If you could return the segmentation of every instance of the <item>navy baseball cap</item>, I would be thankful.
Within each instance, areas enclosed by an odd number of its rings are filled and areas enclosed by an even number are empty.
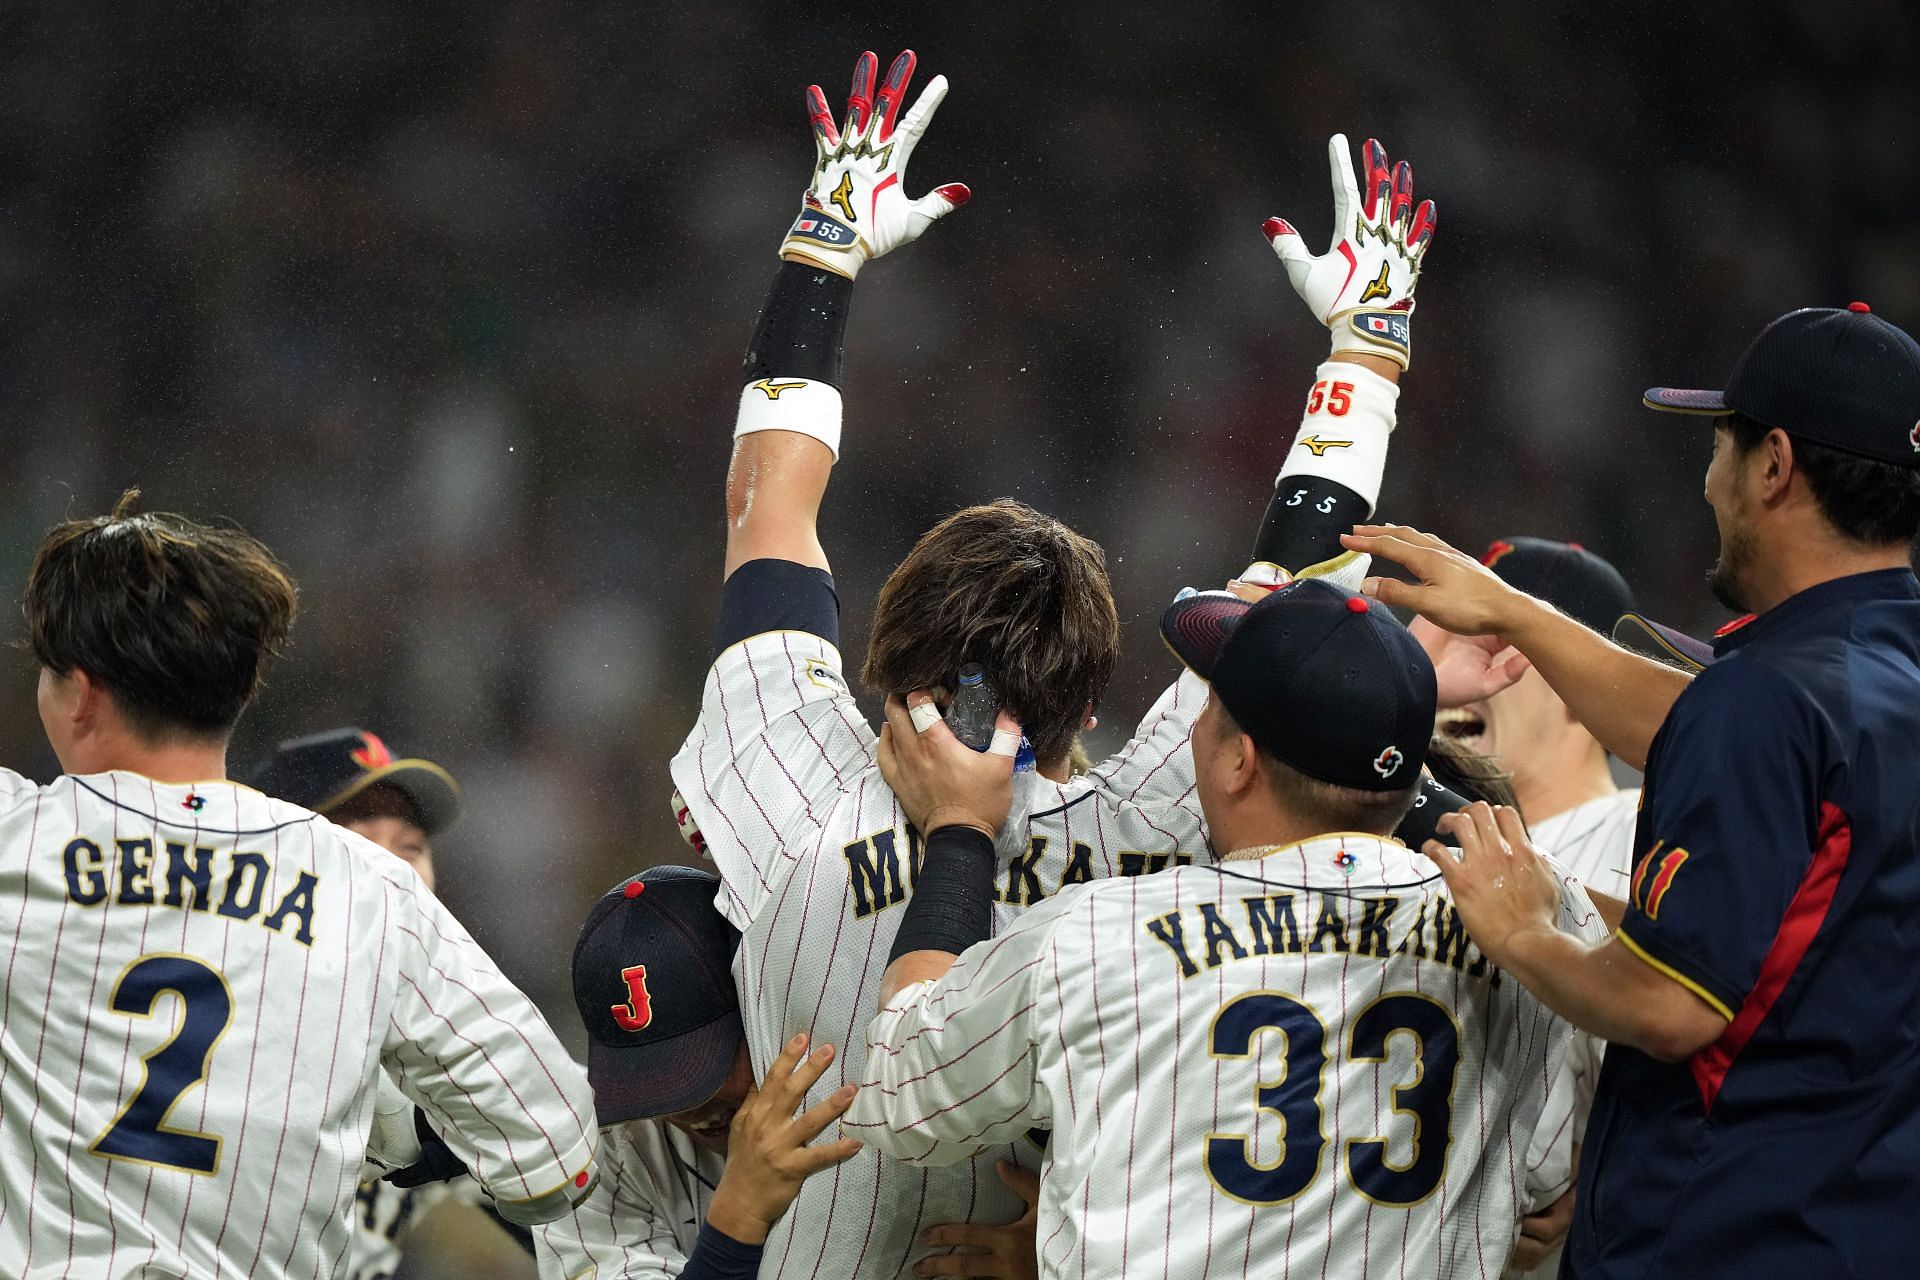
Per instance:
[[[1176,655],[1210,685],[1238,726],[1261,748],[1308,777],[1360,790],[1387,791],[1412,786],[1420,776],[1436,712],[1436,679],[1430,660],[1416,640],[1384,608],[1321,579],[1293,581],[1252,605],[1227,592],[1206,592],[1177,601],[1161,615],[1161,633]]]
[[[681,866],[659,866],[632,877],[602,896],[584,921],[572,957],[572,986],[576,1006],[588,1036],[588,1074],[601,1124],[668,1115],[697,1107],[712,1098],[726,1080],[744,1035],[731,965],[739,935],[714,905],[721,881],[712,873]]]
[[[421,828],[431,835],[454,823],[461,809],[461,790],[446,768],[425,759],[397,757],[379,736],[356,727],[345,727],[280,742],[272,755],[255,767],[246,783],[268,795],[322,814],[336,808],[376,783],[392,786],[408,797],[419,816]]]
[[[1715,631],[1713,642],[1699,640],[1691,635],[1636,613],[1627,613],[1618,619],[1612,631],[1613,639],[1621,646],[1689,672],[1697,672],[1716,661],[1718,643],[1753,621],[1757,615],[1747,614],[1725,623]]]
[[[1865,302],[1853,302],[1846,309],[1808,308],[1789,312],[1769,324],[1738,359],[1723,391],[1650,387],[1642,396],[1647,407],[1674,412],[1716,416],[1737,412],[1768,427],[1859,456],[1911,467],[1920,467],[1920,344],[1901,329],[1873,314]]]
[[[1621,615],[1634,610],[1633,593],[1623,577],[1608,561],[1578,544],[1531,537],[1515,537],[1493,541],[1481,561],[1506,583],[1548,603],[1593,630],[1606,634]]]

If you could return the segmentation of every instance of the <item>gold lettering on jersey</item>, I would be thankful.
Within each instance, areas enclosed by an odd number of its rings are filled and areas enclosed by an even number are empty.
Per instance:
[[[1049,843],[1049,837],[1030,836],[1028,851],[1023,855],[1017,855],[1009,862],[1005,892],[996,892],[996,900],[1015,906],[1031,906],[1049,897],[1042,888],[1037,872],[1038,865]]]
[[[1209,969],[1216,968],[1222,963],[1221,950],[1223,946],[1231,950],[1235,959],[1246,959],[1247,952],[1221,917],[1212,903],[1202,902],[1198,907],[1203,923],[1206,948],[1206,964]]]
[[[217,909],[219,914],[241,920],[249,920],[258,915],[271,873],[271,864],[264,854],[253,852],[235,852],[231,858],[231,866],[224,895]]]
[[[1156,873],[1165,869],[1168,865],[1187,866],[1192,864],[1192,856],[1178,851],[1170,853],[1151,853],[1136,851],[1119,851],[1115,857],[1122,876],[1136,876]]]
[[[116,839],[120,863],[119,889],[117,901],[121,905],[152,905],[154,901],[152,874],[153,845],[150,838]]]
[[[284,895],[279,904],[262,922],[266,928],[284,932],[284,926],[290,917],[298,920],[297,926],[290,936],[303,945],[310,946],[312,942],[312,919],[314,907],[314,892],[319,880],[312,872],[302,870],[293,888]]]
[[[99,846],[84,838],[75,838],[66,845],[63,856],[64,867],[70,900],[79,905],[92,906],[103,902],[107,894],[106,878],[103,873],[105,862]]]
[[[164,902],[166,906],[204,912],[210,907],[211,865],[214,849],[196,846],[192,851],[192,863],[188,861],[189,853],[187,845],[169,841],[165,847],[167,857],[166,870],[167,887]],[[183,895],[183,888],[191,888],[191,899]]]
[[[1320,895],[1318,900],[1320,909],[1313,934],[1306,950],[1318,953],[1324,952],[1323,939],[1332,938],[1332,950],[1348,954],[1349,948],[1345,922],[1339,911],[1336,899],[1327,895]]]
[[[1091,882],[1095,877],[1091,862],[1092,850],[1086,843],[1077,841],[1072,843],[1070,858],[1062,874],[1060,887],[1064,888],[1070,885]]]
[[[1202,902],[1142,921],[1142,928],[1172,956],[1183,980],[1249,957],[1310,954],[1344,954],[1386,960],[1398,955],[1443,964],[1473,977],[1486,977],[1495,988],[1501,984],[1501,974],[1471,942],[1458,913],[1445,897],[1426,899],[1410,923],[1397,913],[1401,900],[1391,895],[1357,900],[1349,894],[1302,891],[1240,898],[1237,911],[1230,911],[1231,903]]]
[[[896,845],[896,834],[893,828],[888,828],[843,846],[843,855],[847,864],[855,918],[862,918],[903,902],[908,894],[902,879]]]
[[[272,886],[273,866],[265,853],[237,852],[225,855],[226,867],[218,867],[215,848],[171,842],[164,844],[164,870],[150,837],[116,838],[114,856],[106,855],[94,841],[78,836],[65,845],[63,860],[69,900],[79,906],[96,906],[106,902],[117,881],[114,905],[172,908],[207,913],[211,907],[232,920],[255,921],[306,946],[312,945],[319,879],[313,872],[303,870],[262,919]],[[164,896],[157,893],[164,877]]]
[[[1175,911],[1146,922],[1145,927],[1148,934],[1166,946],[1179,962],[1182,979],[1192,977],[1200,970],[1188,954],[1184,944],[1184,929],[1179,913]]]

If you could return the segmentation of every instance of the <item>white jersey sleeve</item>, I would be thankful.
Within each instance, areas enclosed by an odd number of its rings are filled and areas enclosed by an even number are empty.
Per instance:
[[[832,798],[872,764],[876,737],[849,693],[838,648],[823,638],[804,631],[770,631],[728,647],[712,664],[705,682],[698,721],[670,765],[673,781],[724,881],[718,905],[736,927],[745,928],[766,903],[791,861],[811,851],[826,824]]]
[[[723,1157],[701,1148],[660,1120],[639,1120],[608,1128],[601,1136],[600,1178],[591,1195],[570,1216],[533,1228],[533,1239],[541,1280],[666,1280],[679,1275],[693,1252],[712,1192],[725,1168]]]
[[[590,1085],[528,998],[513,986],[418,877],[407,878],[393,925],[402,942],[400,976],[380,1057],[402,1091],[426,1111],[429,1123],[490,1193],[503,1217],[528,1224],[564,1214],[591,1181],[596,1127]]]
[[[1052,1103],[1036,1072],[1034,1038],[1059,1024],[1051,927],[1075,896],[1067,892],[1023,913],[1005,933],[970,947],[938,981],[918,983],[899,991],[868,1024],[866,1072],[842,1127],[885,1154],[916,1164],[944,1166],[1051,1123]]]
[[[1194,721],[1208,700],[1208,685],[1191,672],[1183,670],[1138,724],[1133,736],[1117,753],[1094,768],[1093,775],[1112,793],[1135,805],[1163,805],[1191,802],[1195,779],[1189,741]]]

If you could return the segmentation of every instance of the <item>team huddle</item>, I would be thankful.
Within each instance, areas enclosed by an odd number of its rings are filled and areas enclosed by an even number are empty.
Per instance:
[[[882,587],[857,674],[840,653],[840,603],[817,522],[843,442],[843,345],[858,275],[968,201],[959,183],[908,197],[905,170],[948,89],[938,76],[907,106],[916,58],[860,56],[843,118],[807,89],[816,159],[746,355],[726,492],[723,585],[698,717],[672,761],[672,815],[696,865],[645,869],[592,904],[571,956],[584,1065],[433,894],[432,841],[462,805],[453,777],[357,728],[297,736],[231,782],[226,742],[290,635],[297,593],[285,569],[247,533],[121,506],[46,534],[24,592],[43,726],[65,772],[45,787],[0,770],[0,915],[13,914],[0,993],[0,1276],[384,1276],[400,1269],[410,1221],[442,1199],[480,1209],[550,1277],[1898,1275],[1920,1212],[1920,995],[1908,907],[1920,907],[1920,798],[1882,762],[1920,727],[1920,588],[1905,560],[1920,514],[1920,346],[1866,308],[1794,312],[1767,328],[1721,392],[1651,390],[1648,405],[1710,418],[1717,440],[1706,492],[1722,528],[1715,592],[1754,619],[1705,646],[1641,616],[1621,575],[1581,545],[1514,535],[1474,559],[1415,529],[1374,523],[1436,210],[1377,141],[1328,143],[1335,223],[1321,254],[1279,217],[1263,227],[1291,288],[1331,338],[1298,420],[1272,438],[1277,475],[1245,560],[1221,548],[1222,586],[1164,585],[1168,685],[1116,754],[1092,761],[1082,748],[1117,664],[1121,625],[1101,547],[1011,499],[960,509],[929,528]],[[1808,1054],[1811,1044],[1870,1045],[1873,1062]],[[1617,788],[1612,760],[1646,770],[1645,792]],[[885,699],[877,733],[854,687]]]

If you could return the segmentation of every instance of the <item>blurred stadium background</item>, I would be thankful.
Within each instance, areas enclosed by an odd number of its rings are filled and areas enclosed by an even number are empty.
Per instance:
[[[64,514],[96,514],[136,483],[151,507],[235,518],[288,560],[305,591],[296,645],[236,743],[236,768],[285,735],[356,722],[457,772],[471,807],[439,847],[442,894],[577,1044],[564,983],[575,922],[600,889],[647,862],[692,860],[670,822],[666,763],[697,707],[721,558],[721,491],[742,350],[810,159],[800,91],[812,79],[841,101],[855,54],[911,46],[955,87],[915,161],[911,187],[966,180],[972,205],[862,280],[850,339],[846,447],[824,519],[856,663],[876,587],[926,524],[964,502],[1010,493],[1059,514],[1108,548],[1127,645],[1095,747],[1114,745],[1172,672],[1152,621],[1171,592],[1239,569],[1326,336],[1305,317],[1258,230],[1280,212],[1321,248],[1330,221],[1324,138],[1379,136],[1441,208],[1381,511],[1475,547],[1513,531],[1579,540],[1618,563],[1654,613],[1703,631],[1721,619],[1701,584],[1715,541],[1699,489],[1709,441],[1637,407],[1646,384],[1714,385],[1759,325],[1784,309],[1862,299],[1910,330],[1920,321],[1920,146],[1914,126],[1920,20],[1905,2],[1373,5],[1073,3],[948,6],[903,18],[894,6],[339,0],[323,5],[65,3],[0,9],[0,394],[5,579],[16,593],[39,532]],[[4,760],[42,778],[58,772],[34,718],[32,661],[15,649],[4,663]]]

